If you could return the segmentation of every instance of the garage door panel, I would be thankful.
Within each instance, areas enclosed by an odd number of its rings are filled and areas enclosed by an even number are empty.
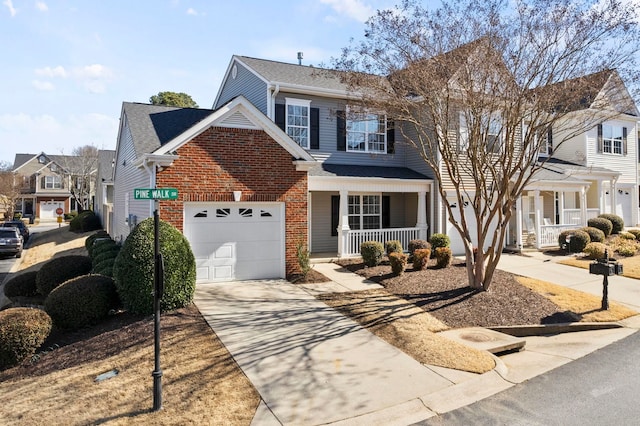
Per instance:
[[[275,267],[274,262],[269,260],[253,260],[255,261],[241,263],[239,260],[235,274],[235,279],[240,280],[247,280],[259,278],[280,278],[280,273],[279,268]]]

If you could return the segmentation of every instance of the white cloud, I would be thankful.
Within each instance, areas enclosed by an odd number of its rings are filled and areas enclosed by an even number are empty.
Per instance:
[[[15,17],[17,13],[17,9],[13,6],[13,4],[12,0],[4,0],[2,4],[6,6],[8,9],[11,16],[11,17]]]
[[[186,12],[187,15],[197,16],[198,14],[198,13],[195,9],[191,8],[188,8]]]
[[[319,0],[324,4],[330,6],[337,14],[342,15],[360,22],[364,22],[374,14],[375,10],[360,0]]]
[[[47,81],[33,80],[32,82],[32,86],[38,90],[43,91],[51,91],[55,89],[55,87],[52,83]]]
[[[35,5],[37,10],[41,11],[42,12],[46,12],[48,11],[48,7],[46,3],[41,1],[36,1],[36,3]]]
[[[64,67],[60,66],[53,67],[47,67],[36,69],[35,72],[36,75],[50,78],[59,77],[63,78],[67,77],[67,73]]]
[[[94,79],[105,78],[109,78],[113,75],[110,69],[100,64],[93,64],[87,66],[75,68],[73,70],[73,75],[76,77],[81,79],[86,78]]]

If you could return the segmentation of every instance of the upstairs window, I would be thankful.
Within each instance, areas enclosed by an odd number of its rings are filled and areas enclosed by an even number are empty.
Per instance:
[[[306,149],[309,149],[310,133],[310,101],[290,98],[286,98],[286,132],[297,144]]]
[[[621,155],[626,154],[626,128],[620,126],[606,125],[600,125],[598,128],[598,135],[600,152],[610,154]]]
[[[351,112],[347,115],[346,122],[346,150],[350,152],[387,153],[387,142],[386,137],[387,133],[386,124],[386,118],[384,114],[377,114],[368,112],[360,113]]]
[[[47,176],[43,177],[43,186],[41,186],[45,189],[62,189],[62,181],[60,176],[54,175],[52,176]]]
[[[475,117],[471,117],[472,121],[469,124],[465,112],[460,112],[459,134],[458,147],[460,151],[467,151],[470,146],[470,137],[476,137],[481,140],[485,139],[486,152],[491,153],[500,153],[503,144],[502,127],[502,118],[496,114],[482,114],[477,122]]]

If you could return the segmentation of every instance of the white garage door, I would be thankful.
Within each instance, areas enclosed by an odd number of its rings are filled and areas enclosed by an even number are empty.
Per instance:
[[[56,220],[57,218],[56,209],[59,207],[64,209],[64,202],[60,201],[40,201],[40,219],[45,221],[48,220]]]
[[[465,255],[463,240],[459,233],[451,223],[447,220],[446,224],[447,234],[450,238],[451,242],[451,248],[453,255]],[[477,232],[477,224],[471,205],[464,206],[465,212],[465,217],[467,221],[467,225],[472,241],[474,247],[477,246],[477,240],[476,236]],[[453,210],[455,219],[460,223],[460,214],[459,209],[455,208]],[[490,232],[488,237],[488,241],[485,241],[485,251],[491,243],[492,237]],[[454,199],[448,199],[450,204],[455,204],[458,202]],[[495,232],[497,226],[493,225],[491,229],[491,232]]]
[[[232,203],[186,203],[184,233],[191,245],[196,261],[198,282],[240,280],[270,278],[283,278],[285,273],[284,222],[284,205],[280,203],[268,203],[264,204],[236,202]]]
[[[625,226],[632,226],[632,200],[633,192],[628,189],[621,189],[616,195],[616,214],[622,218],[624,222]]]

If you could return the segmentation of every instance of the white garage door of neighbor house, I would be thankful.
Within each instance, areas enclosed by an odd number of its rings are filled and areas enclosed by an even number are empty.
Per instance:
[[[40,220],[54,220],[57,218],[56,209],[59,207],[64,209],[64,202],[60,201],[40,201]]]
[[[465,255],[464,246],[462,238],[459,233],[451,223],[447,220],[446,224],[447,234],[450,237],[451,245],[450,245],[453,255]],[[467,225],[474,247],[477,245],[477,240],[476,236],[477,232],[477,223],[471,206],[469,205],[464,206]],[[453,211],[455,219],[460,223],[460,213],[458,208],[454,208]],[[490,233],[489,241],[485,241],[485,251],[491,243],[492,234]],[[455,204],[458,202],[454,199],[448,199],[450,204]],[[491,229],[491,232],[495,232],[497,226],[493,225]]]
[[[184,234],[191,245],[196,261],[196,277],[198,282],[213,282],[269,278],[283,278],[285,273],[284,222],[284,203],[267,203],[263,204],[234,202],[236,203],[187,203],[184,208],[185,218]]]
[[[627,189],[623,189],[618,191],[616,195],[616,214],[622,218],[626,226],[630,226],[632,223],[632,217],[631,213],[632,205],[632,191]]]

